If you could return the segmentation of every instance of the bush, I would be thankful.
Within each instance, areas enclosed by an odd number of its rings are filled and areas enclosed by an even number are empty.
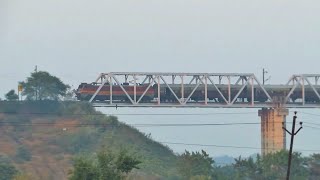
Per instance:
[[[34,180],[34,179],[31,175],[25,174],[20,174],[16,175],[13,179],[14,180]]]
[[[120,149],[120,151],[116,153],[112,151],[108,150],[103,150],[97,153],[96,157],[89,157],[85,156],[76,158],[74,164],[74,170],[71,172],[69,180],[80,180],[93,179],[110,180],[108,179],[117,180],[121,180],[125,178],[133,169],[139,169],[138,165],[142,162],[134,155],[130,153],[124,149]]]
[[[20,148],[19,146],[16,152],[16,156],[17,160],[22,161],[30,161],[32,159],[32,155],[28,148],[24,146],[20,146]]]
[[[0,162],[0,180],[12,180],[14,177],[18,172],[16,168],[12,165],[7,163]]]
[[[59,137],[52,142],[50,142],[56,145],[57,145],[62,148],[66,151],[70,153],[74,154],[87,151],[91,149],[93,149],[94,145],[96,145],[99,138],[99,134],[95,129],[87,128],[81,128],[79,131],[79,132],[71,134],[67,134],[63,136]]]

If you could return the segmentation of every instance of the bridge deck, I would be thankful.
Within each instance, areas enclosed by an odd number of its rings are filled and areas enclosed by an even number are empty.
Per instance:
[[[122,107],[143,108],[193,108],[270,108],[275,107],[274,104],[270,103],[256,103],[253,105],[246,103],[242,103],[229,105],[218,103],[208,103],[207,105],[203,103],[190,103],[183,105],[176,103],[164,103],[160,104],[154,103],[141,103],[137,104],[125,103],[114,103],[112,104],[104,102],[95,102],[91,104],[95,107],[115,107],[113,108],[120,107],[118,108]],[[287,108],[320,108],[320,104],[309,104],[295,103],[291,103],[284,106],[282,107]]]

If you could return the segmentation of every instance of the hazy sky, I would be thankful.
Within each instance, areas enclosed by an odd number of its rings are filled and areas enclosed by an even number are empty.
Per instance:
[[[320,73],[320,20],[320,0],[179,0],[54,0],[0,0],[0,80],[2,85],[0,89],[1,96],[11,88],[16,88],[18,81],[24,80],[29,73],[34,70],[34,66],[38,65],[39,69],[48,71],[60,77],[67,83],[75,87],[81,82],[93,82],[100,72],[121,71],[155,71],[192,72],[248,72],[256,73],[259,78],[263,67],[269,69],[272,83],[285,83],[293,73]]]

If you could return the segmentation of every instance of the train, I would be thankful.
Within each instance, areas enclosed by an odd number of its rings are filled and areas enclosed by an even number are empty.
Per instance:
[[[111,93],[112,91],[112,100],[122,102],[130,102],[129,96],[134,100],[134,87],[136,87],[136,99],[138,100],[141,98],[140,102],[152,102],[159,98],[158,96],[160,93],[160,102],[178,102],[178,99],[190,97],[189,101],[196,101],[194,102],[204,101],[205,95],[205,85],[199,85],[192,95],[190,96],[196,86],[195,84],[184,84],[183,89],[183,92],[181,84],[169,84],[169,87],[162,83],[158,89],[158,84],[151,85],[149,84],[136,84],[136,86],[128,83],[122,83],[121,86],[116,84],[111,85],[106,83],[100,90],[92,101],[110,101]],[[220,93],[228,100],[229,86],[225,84],[209,85],[208,83],[207,88],[207,100],[213,102],[224,103],[225,100]],[[81,83],[75,93],[78,100],[83,101],[89,101],[101,85],[97,83]],[[293,86],[287,85],[264,85],[265,89],[272,98],[279,97],[286,97],[290,92]],[[247,85],[239,95],[236,102],[252,102],[252,89],[251,85]],[[320,102],[319,98],[311,86],[305,86],[305,102],[316,103]],[[253,88],[254,94],[254,102],[265,102],[269,99],[260,86],[255,85]],[[291,95],[289,101],[294,102],[298,100],[302,100],[302,93],[303,89],[301,87],[297,87]],[[243,86],[241,85],[231,85],[230,88],[231,100],[234,99]],[[320,86],[315,86],[315,88],[320,94]],[[220,92],[216,90],[217,88],[221,91]],[[158,92],[159,88],[160,92]]]

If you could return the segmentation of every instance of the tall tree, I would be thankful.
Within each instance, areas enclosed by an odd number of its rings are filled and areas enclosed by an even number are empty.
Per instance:
[[[32,73],[31,74],[30,78],[29,76],[26,81],[21,83],[23,87],[23,91],[22,94],[27,96],[26,98],[29,100],[57,100],[61,97],[65,96],[69,86],[65,84],[58,78],[49,74],[49,73],[44,71],[41,71]]]
[[[19,97],[15,92],[15,90],[10,90],[5,96],[5,98],[9,101],[15,101],[19,99]]]
[[[192,152],[186,151],[181,156],[180,154],[178,165],[178,169],[181,175],[184,179],[189,179],[197,177],[195,176],[202,177],[211,177],[213,174],[214,167],[213,166],[214,160],[203,150],[200,152]]]
[[[262,175],[262,170],[260,164],[261,166],[261,160],[260,156],[257,156],[257,160],[256,161],[251,157],[247,158],[249,159],[244,159],[240,157],[237,159],[235,159],[234,167],[237,173],[235,178],[240,179],[261,179]]]

